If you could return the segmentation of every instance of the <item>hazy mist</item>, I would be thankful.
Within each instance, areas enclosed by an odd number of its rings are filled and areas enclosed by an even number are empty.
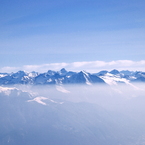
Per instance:
[[[15,90],[8,95],[0,93],[0,125],[1,123],[0,132],[0,145],[14,145],[18,144],[25,145],[41,145],[39,144],[48,145],[56,145],[60,144],[65,145],[126,145],[140,145],[144,143],[145,139],[145,104],[144,106],[145,98],[145,93],[144,84],[125,85],[121,84],[116,86],[100,85],[61,85],[57,86],[45,85],[36,86],[26,85],[20,85],[10,86],[18,89]]]

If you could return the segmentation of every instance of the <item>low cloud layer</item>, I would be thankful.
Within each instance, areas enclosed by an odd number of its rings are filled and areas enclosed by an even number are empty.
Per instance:
[[[138,61],[126,60],[119,60],[115,61],[107,61],[109,62],[103,61],[88,61],[80,62],[64,63],[66,62],[60,63],[51,63],[39,65],[25,65],[21,67],[11,67],[7,66],[2,68],[0,68],[0,72],[15,72],[20,70],[24,70],[29,72],[34,71],[41,72],[45,72],[49,70],[53,70],[57,71],[61,69],[62,68],[66,68],[67,70],[74,71],[79,71],[84,70],[90,72],[97,72],[101,70],[111,70],[113,69],[124,70],[141,71],[145,71],[145,60]]]

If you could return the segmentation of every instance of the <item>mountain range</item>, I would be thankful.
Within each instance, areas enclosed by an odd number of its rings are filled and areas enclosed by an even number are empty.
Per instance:
[[[14,145],[18,144],[25,145],[32,145],[30,144],[39,145],[41,144],[46,145],[56,145],[60,144],[65,145],[97,145],[95,144],[104,145],[142,145],[145,141],[145,108],[144,104],[145,100],[144,93],[145,95],[144,83],[135,84],[134,82],[145,82],[145,72],[121,71],[116,70],[108,71],[101,71],[97,73],[89,73],[85,71],[76,72],[66,71],[64,68],[59,71],[54,71],[50,70],[46,73],[30,72],[19,71],[15,73],[0,73],[0,129],[0,145]],[[105,84],[103,85],[94,85],[96,84]],[[64,85],[66,84],[73,84],[71,85]],[[124,85],[118,85],[120,84],[126,84]]]
[[[68,71],[64,68],[63,68],[59,71],[48,70],[48,72],[42,73],[34,72],[34,71],[29,73],[24,71],[19,71],[15,73],[0,73],[0,85],[5,85],[22,84],[41,85],[50,85],[54,84],[58,85],[63,84],[86,84],[88,85],[101,83],[102,84],[107,84],[111,85],[121,83],[127,83],[127,84],[135,82],[145,82],[145,72],[137,71],[130,71],[128,70],[124,71],[119,71],[115,69],[111,71],[109,71],[103,70],[97,73],[91,73],[84,71],[77,72],[69,71]]]

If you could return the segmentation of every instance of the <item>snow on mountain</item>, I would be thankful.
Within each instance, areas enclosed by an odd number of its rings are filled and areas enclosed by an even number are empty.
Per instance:
[[[84,83],[85,85],[86,81],[89,81],[85,79],[87,78],[87,77],[85,73],[81,71],[81,72],[74,74],[69,78],[68,79],[67,81],[69,81],[65,83]]]
[[[57,72],[50,70],[48,70],[47,74],[51,76],[52,76]]]
[[[111,72],[103,71],[102,71],[96,74],[105,81],[105,83],[107,83],[109,85],[113,85],[124,84],[128,85],[132,87],[136,90],[142,90],[142,89],[138,87],[133,83],[136,82],[141,82],[145,81],[145,73],[141,72],[136,72],[125,70],[127,71],[120,71],[113,69],[115,70],[109,71]]]
[[[49,71],[49,72],[37,75],[34,79],[34,84],[58,84],[56,85],[61,84],[72,84],[76,83],[76,84],[78,83],[90,85],[92,83],[96,83],[105,82],[102,79],[95,75],[88,73],[84,72],[86,71],[77,72],[79,73],[67,71],[65,69],[61,69],[59,72]]]
[[[51,103],[49,102],[53,103],[58,104],[63,104],[65,102],[59,102],[52,100],[52,99],[41,96],[37,96],[39,97],[36,97],[33,99],[26,101],[29,102],[36,102],[42,105],[49,105],[48,102]],[[44,101],[47,100],[47,102]]]
[[[7,96],[14,95],[12,96],[18,97],[16,96],[21,96],[22,94],[25,95],[30,96],[28,97],[32,98],[38,95],[36,92],[33,92],[27,89],[24,89],[20,87],[15,86],[13,87],[8,86],[4,85],[6,86],[0,86],[0,94]]]
[[[47,100],[49,98],[47,98],[40,96],[35,98],[31,100],[26,101],[28,102],[37,101],[35,102],[39,103],[43,105],[46,105],[45,101],[44,103],[43,100]]]
[[[84,76],[86,80],[86,84],[88,85],[92,85],[91,81],[90,83],[90,78],[89,74],[84,71],[83,72]]]
[[[18,72],[5,75],[4,74],[1,78],[0,76],[0,84],[6,85],[17,84],[31,84],[33,82],[33,78],[37,76],[37,73],[31,72],[33,73],[29,73],[22,71],[18,71]]]
[[[49,70],[47,73],[41,73],[39,74],[35,72],[27,73],[23,71],[18,71],[17,73],[13,73],[5,76],[3,75],[1,75],[0,80],[0,84],[2,85],[19,84],[33,84],[37,85],[44,84],[60,84],[83,83],[89,85],[91,85],[93,83],[100,83],[105,82],[102,79],[97,76],[96,76],[92,74],[84,72],[86,71],[77,72],[79,73],[68,71],[67,72],[64,68],[57,72]]]
[[[92,141],[92,145],[100,144],[101,145],[105,145],[109,143],[109,145],[129,145],[127,144],[135,145],[144,144],[144,140],[136,144],[137,140],[145,136],[145,109],[144,104],[145,100],[144,93],[145,93],[144,84],[142,85],[143,91],[139,90],[135,85],[134,81],[144,82],[145,72],[116,71],[118,70],[110,71],[104,71],[94,74],[89,73],[85,71],[75,72],[70,72],[63,69],[59,71],[49,71],[45,73],[39,73],[33,72],[29,73],[21,71],[9,74],[1,74],[0,81],[0,123],[1,123],[0,134],[1,139],[0,144],[9,144],[13,145],[18,144],[24,145],[31,144],[41,144],[45,145],[50,144],[56,145],[61,144],[69,144],[76,145],[81,144],[86,145],[90,144],[90,140]],[[106,83],[110,85],[92,85],[97,83],[102,84]],[[122,87],[119,83],[127,84]],[[66,84],[76,84],[74,85],[64,85]],[[15,87],[8,87],[13,86]]]
[[[137,82],[145,82],[145,72],[144,72],[138,71],[140,72],[136,72],[134,75],[134,79],[133,77],[132,81]]]
[[[62,68],[58,73],[61,75],[66,75],[67,72],[65,68]]]
[[[122,78],[118,75],[116,75],[109,73],[106,74],[104,76],[100,76],[107,84],[112,85],[117,85],[117,83],[127,83],[130,81],[124,78]]]
[[[56,85],[56,89],[61,92],[64,93],[69,93],[71,92],[67,90],[63,87],[59,85]]]
[[[52,103],[63,104],[63,102],[59,102],[52,99],[49,98],[51,97],[48,97],[40,96],[38,92],[34,92],[30,89],[32,88],[26,89],[22,87],[17,88],[15,87],[4,87],[0,86],[0,96],[11,97],[11,98],[15,97],[16,98],[21,96],[21,97],[23,101],[23,96],[26,100],[26,102],[36,102],[42,105],[47,105],[51,102]],[[57,90],[64,93],[71,93],[63,87],[61,86],[57,86],[56,89]],[[45,101],[48,100],[47,102]]]
[[[0,73],[0,78],[3,77],[7,76],[9,74],[5,73]]]
[[[128,80],[125,78],[120,77],[119,75],[115,75],[108,73],[104,76],[101,76],[101,77],[107,84],[112,85],[117,85],[119,82],[119,84],[122,83],[132,86],[132,87],[137,90],[141,89],[137,87],[130,82],[130,80]]]
[[[96,83],[105,83],[102,79],[97,76],[93,74],[88,73],[84,71],[81,71],[72,75],[63,82],[66,84],[85,84],[90,85]]]
[[[134,75],[135,72],[127,70],[123,70],[119,72],[125,75],[123,76],[128,76],[126,75],[130,76]]]
[[[28,76],[32,78],[37,76],[38,74],[38,72],[33,71],[29,73],[28,72]]]
[[[50,80],[48,79],[50,78],[49,75],[50,74],[43,73],[41,74],[40,74],[34,78],[34,84],[44,84],[48,81],[47,80],[49,80],[48,83],[49,81],[51,83],[53,81]]]
[[[19,144],[23,145],[32,144],[36,145],[39,144],[47,145],[48,143],[54,145],[63,144],[80,145],[78,144],[86,145],[90,144],[90,141],[92,141],[91,145],[95,145],[99,143],[101,145],[105,145],[109,143],[109,145],[129,145],[127,144],[135,145],[137,140],[145,134],[145,130],[144,128],[145,124],[144,111],[145,113],[144,100],[144,96],[127,100],[124,96],[118,92],[112,90],[111,87],[105,86],[101,89],[102,88],[94,86],[88,87],[82,85],[78,88],[79,85],[68,87],[66,88],[73,92],[66,94],[62,94],[60,91],[56,91],[55,86],[46,86],[33,86],[32,91],[36,89],[38,91],[38,95],[30,97],[28,93],[24,95],[16,96],[8,96],[0,95],[0,120],[1,126],[0,130],[1,136],[0,145],[8,144],[13,145]],[[85,72],[81,72],[81,76],[89,78],[91,75]],[[14,88],[2,87],[1,86],[0,90],[6,91]],[[135,92],[134,90],[124,93],[128,96]],[[60,86],[61,90],[66,87]],[[122,89],[123,92],[129,89]],[[110,90],[113,94],[109,95]],[[29,89],[29,85],[25,90]],[[42,93],[46,94],[44,97]],[[21,84],[20,87],[24,87]],[[140,145],[145,142],[141,142]],[[46,93],[43,91],[46,90]]]
[[[106,83],[110,85],[113,84],[115,85],[119,83],[138,82],[145,82],[145,73],[143,72],[135,72],[126,70],[124,71],[119,71],[115,69],[109,72],[105,70],[101,71],[97,73],[92,74],[85,71],[75,72],[65,70],[65,68],[63,68],[59,71],[55,71],[49,70],[48,72],[44,73],[30,72],[30,73],[23,71],[19,71],[15,73],[9,73],[11,74],[5,73],[0,73],[0,85],[5,85],[22,84],[41,85],[49,85],[72,84],[85,84],[90,85],[96,83]]]

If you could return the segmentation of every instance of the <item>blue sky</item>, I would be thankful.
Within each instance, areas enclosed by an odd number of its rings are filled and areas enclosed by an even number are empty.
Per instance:
[[[90,62],[101,61],[108,63],[113,61],[118,62],[118,60],[129,60],[134,62],[137,64],[145,59],[145,0],[71,0],[34,0],[0,0],[0,66],[0,71],[7,71],[9,67],[9,71],[11,71],[15,68],[20,69],[27,65],[32,66],[41,66],[47,64],[64,63],[71,64],[74,62]]]

